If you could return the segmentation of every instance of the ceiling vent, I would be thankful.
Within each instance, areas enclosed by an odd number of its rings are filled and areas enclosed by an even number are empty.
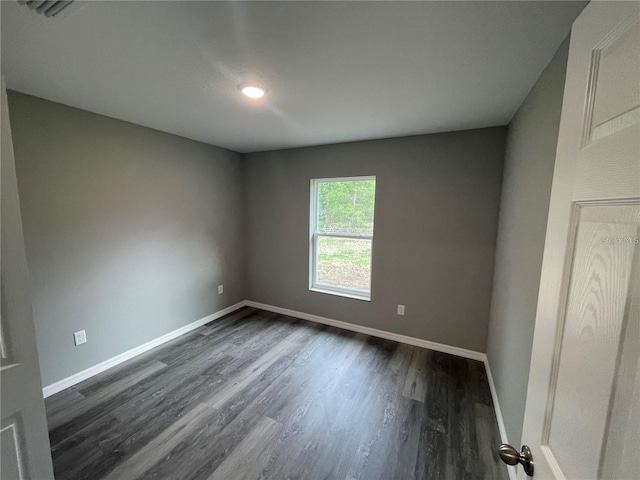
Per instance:
[[[44,1],[40,0],[19,0],[18,3],[28,6],[31,9],[40,14],[44,14],[45,17],[52,17],[58,14],[70,4],[74,1],[72,0],[63,1],[49,0]]]

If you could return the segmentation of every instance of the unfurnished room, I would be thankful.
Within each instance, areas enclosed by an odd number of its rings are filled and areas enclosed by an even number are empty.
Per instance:
[[[637,480],[640,476],[640,23],[640,1],[88,1],[0,1],[1,119],[0,197],[1,251],[0,477],[4,480],[260,480]]]

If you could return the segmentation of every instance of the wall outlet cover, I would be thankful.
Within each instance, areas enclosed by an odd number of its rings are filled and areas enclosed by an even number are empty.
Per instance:
[[[86,331],[84,330],[80,330],[82,331],[76,332],[73,334],[74,338],[74,342],[76,346],[86,343],[87,340],[86,335]]]
[[[223,285],[219,285],[218,288],[218,294],[222,294],[224,290],[224,289]]]
[[[397,314],[400,315],[404,315],[405,313],[405,306],[403,305],[398,305],[397,310]]]

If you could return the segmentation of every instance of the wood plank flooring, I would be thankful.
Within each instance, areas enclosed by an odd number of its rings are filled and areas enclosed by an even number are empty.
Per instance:
[[[414,479],[508,479],[506,468],[495,455],[500,439],[483,363],[246,307],[45,400],[56,479],[209,479],[309,479],[363,480]]]

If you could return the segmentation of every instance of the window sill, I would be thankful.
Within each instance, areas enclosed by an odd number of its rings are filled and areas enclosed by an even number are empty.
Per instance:
[[[333,290],[332,289],[317,287],[310,287],[309,290],[314,292],[328,294],[348,298],[370,302],[371,300],[370,295],[366,295],[362,294],[348,292]]]

